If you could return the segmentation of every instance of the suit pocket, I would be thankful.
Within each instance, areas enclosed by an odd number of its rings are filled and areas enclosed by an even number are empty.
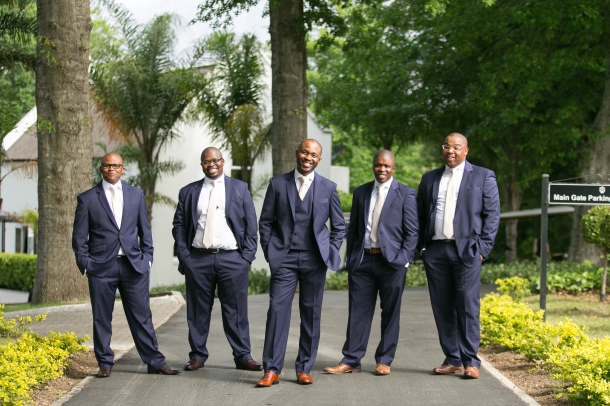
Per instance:
[[[89,252],[90,254],[98,252],[100,252],[106,249],[106,245],[99,245],[97,246],[89,247]]]

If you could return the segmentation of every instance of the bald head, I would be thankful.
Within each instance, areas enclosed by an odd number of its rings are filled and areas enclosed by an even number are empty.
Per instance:
[[[214,147],[206,147],[208,148],[204,149],[201,155],[201,161],[204,161],[204,156],[207,154],[205,153],[210,153],[214,155],[219,155],[221,159],[222,158],[222,154],[221,154],[220,150]]]
[[[213,180],[218,178],[223,175],[224,161],[223,157],[219,149],[213,147],[209,147],[204,149],[201,155],[201,164],[204,175],[208,178]]]
[[[468,145],[468,141],[466,137],[465,136],[461,134],[456,132],[457,133],[452,133],[448,135],[445,139],[445,142],[447,142],[449,138],[453,138],[459,141],[461,145],[467,147]]]
[[[298,148],[299,150],[303,148],[305,144],[311,143],[316,144],[319,149],[320,153],[320,157],[322,152],[322,147],[320,143],[317,140],[313,139],[306,139],[300,143]]]
[[[120,155],[116,153],[112,152],[104,155],[101,160],[100,172],[104,180],[109,183],[114,185],[119,181],[121,177],[124,172],[123,161]]]
[[[111,153],[106,153],[101,159],[102,163],[103,162],[108,158],[116,158],[120,160],[122,164],[122,158],[118,153],[114,152],[109,152]]]
[[[395,161],[395,157],[393,153],[391,151],[387,150],[378,150],[374,156],[374,161],[378,159],[376,158],[383,157]]]
[[[299,147],[296,151],[296,170],[302,175],[306,176],[313,172],[322,158],[322,147],[319,142],[313,139],[306,139],[299,144]]]

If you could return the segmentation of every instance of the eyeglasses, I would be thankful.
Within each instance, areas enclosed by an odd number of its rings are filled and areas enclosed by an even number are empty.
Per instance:
[[[121,164],[101,164],[101,169],[105,170],[109,170],[111,168],[115,170],[118,170],[124,166]]]
[[[458,146],[442,145],[442,150],[447,151],[451,150],[452,149],[456,152],[457,152],[461,151],[463,147],[462,146]]]
[[[220,162],[224,162],[224,159],[222,158],[219,159],[205,160],[200,163],[204,166],[207,166],[213,164],[217,164]]]

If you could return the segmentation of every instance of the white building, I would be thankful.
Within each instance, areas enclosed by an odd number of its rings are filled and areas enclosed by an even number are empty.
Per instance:
[[[174,176],[160,179],[156,191],[177,201],[179,189],[189,183],[201,179],[203,175],[200,164],[200,154],[207,146],[217,146],[211,140],[211,135],[207,128],[200,123],[178,125],[181,137],[168,146],[162,154],[161,160],[171,159],[184,161],[185,169]],[[154,246],[154,262],[151,272],[151,286],[175,284],[184,282],[184,278],[177,270],[178,262],[174,254],[174,243],[171,231],[175,208],[157,204],[153,208],[152,226]],[[4,138],[3,145],[7,153],[8,160],[1,169],[6,174],[11,165],[37,159],[36,120],[36,111],[34,107],[20,122],[13,131]],[[21,214],[25,209],[38,209],[36,177],[28,179],[15,172],[8,175],[2,183],[0,192],[3,202],[0,220],[7,217],[10,213]],[[316,139],[323,146],[323,158],[317,168],[318,173],[336,182],[340,190],[349,191],[349,169],[340,167],[331,167],[332,145],[332,135],[330,131],[319,126],[315,121],[312,113],[308,111],[308,138]],[[3,252],[34,252],[33,232],[19,223],[2,220],[1,246]],[[94,146],[94,157],[101,157],[105,152],[96,144],[100,142],[107,145],[107,151],[112,151],[118,146],[117,142],[110,139],[104,123],[99,114],[94,112],[92,142]],[[253,169],[253,179],[258,179],[263,176],[267,178],[272,174],[271,152],[260,159]],[[268,268],[259,245],[257,258],[252,265],[255,269]],[[266,186],[254,198],[257,214],[260,214]],[[225,173],[230,176],[231,158],[229,151],[222,151],[225,159]],[[125,176],[129,176],[133,168],[127,167]]]

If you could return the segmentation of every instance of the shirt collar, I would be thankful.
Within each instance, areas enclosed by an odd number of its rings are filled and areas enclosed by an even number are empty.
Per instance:
[[[104,180],[102,180],[102,184],[104,191],[109,191],[112,184]],[[114,185],[116,189],[122,191],[122,183],[120,179],[119,179],[115,185]]]
[[[211,184],[212,180],[214,180],[218,183],[225,183],[225,177],[224,173],[217,178],[216,179],[204,178],[204,184],[207,185]]]
[[[389,180],[383,183],[383,188],[386,189],[390,187],[393,181],[393,177],[392,176]],[[374,182],[374,188],[377,188],[380,183],[375,179]]]
[[[457,171],[463,171],[465,167],[465,162],[467,161],[463,161],[463,162],[454,168],[453,169]],[[451,168],[446,165],[445,168],[445,172],[451,172]]]
[[[296,178],[297,180],[302,176],[306,177],[305,178],[308,182],[312,182],[314,178],[315,172],[316,171],[313,171],[307,175],[303,175],[296,169],[294,171],[295,180]]]

